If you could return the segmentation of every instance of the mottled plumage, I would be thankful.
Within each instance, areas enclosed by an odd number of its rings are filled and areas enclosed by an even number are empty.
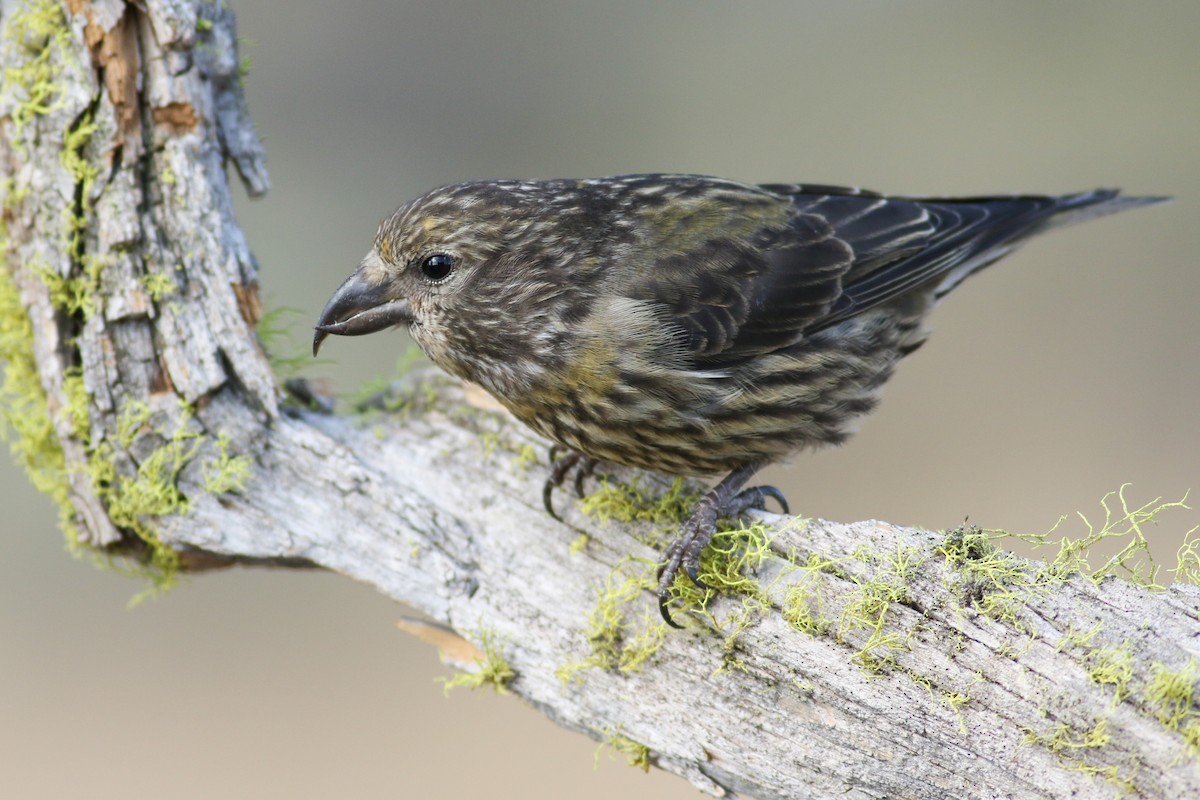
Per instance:
[[[698,558],[721,512],[744,510],[779,492],[740,489],[755,470],[801,447],[841,443],[875,404],[897,361],[921,345],[928,333],[923,320],[939,299],[970,274],[992,263],[1030,236],[1056,226],[1162,200],[1120,197],[1109,189],[1059,197],[1003,196],[960,199],[915,199],[826,186],[773,184],[756,186],[692,175],[634,175],[592,180],[470,182],[435,189],[398,210],[380,226],[373,249],[328,303],[317,327],[313,352],[327,334],[364,334],[402,323],[437,366],[483,386],[532,429],[589,458],[688,476],[731,473],[703,499],[680,539],[669,549],[659,594],[664,608],[670,583],[681,566],[695,579]]]

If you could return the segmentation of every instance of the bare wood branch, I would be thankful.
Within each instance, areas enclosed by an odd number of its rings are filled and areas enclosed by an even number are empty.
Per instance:
[[[2,61],[22,66],[44,57],[47,73],[10,72],[1,96],[7,266],[32,329],[29,341],[83,543],[120,549],[142,540],[185,553],[197,568],[220,560],[318,565],[370,584],[492,650],[513,672],[507,686],[561,725],[622,742],[648,762],[683,776],[707,792],[765,797],[1055,798],[1084,795],[1200,796],[1200,716],[1192,694],[1200,661],[1200,590],[1188,585],[1155,592],[1118,579],[1095,582],[1009,559],[976,538],[955,538],[874,522],[847,525],[763,515],[771,536],[769,556],[749,569],[743,592],[713,598],[706,611],[686,615],[688,631],[668,632],[657,622],[648,579],[668,524],[597,522],[564,495],[565,524],[551,519],[540,506],[547,445],[497,412],[479,409],[443,380],[407,383],[405,412],[364,419],[280,408],[276,383],[258,340],[257,268],[232,213],[225,165],[233,163],[251,194],[269,185],[238,81],[236,41],[229,4],[166,0],[41,2],[5,9]],[[213,487],[213,470],[240,456],[250,479]],[[167,506],[132,505],[137,489],[162,489],[168,477]],[[641,475],[642,486],[663,493],[663,480]]]

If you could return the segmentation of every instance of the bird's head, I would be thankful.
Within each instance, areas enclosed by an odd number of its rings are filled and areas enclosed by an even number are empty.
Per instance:
[[[514,371],[529,369],[563,343],[554,341],[562,326],[563,296],[578,289],[581,263],[588,263],[587,246],[571,233],[579,203],[564,202],[567,186],[549,182],[491,181],[452,185],[434,190],[404,206],[380,224],[373,248],[329,300],[319,318],[313,342],[314,356],[327,335],[360,335],[406,325],[414,339],[434,362],[451,373],[488,385],[518,379]]]

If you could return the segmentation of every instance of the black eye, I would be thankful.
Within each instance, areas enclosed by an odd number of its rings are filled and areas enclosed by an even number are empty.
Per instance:
[[[425,258],[421,265],[421,270],[426,278],[433,281],[439,281],[447,277],[451,271],[454,265],[454,258],[446,254],[435,254]]]

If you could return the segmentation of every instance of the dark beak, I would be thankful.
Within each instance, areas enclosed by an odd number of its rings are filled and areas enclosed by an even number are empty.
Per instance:
[[[369,334],[393,326],[412,323],[414,319],[406,300],[388,298],[389,283],[385,281],[376,284],[367,279],[360,268],[343,283],[326,304],[315,327],[313,343],[313,355],[317,354],[323,340],[330,334],[352,336]]]

